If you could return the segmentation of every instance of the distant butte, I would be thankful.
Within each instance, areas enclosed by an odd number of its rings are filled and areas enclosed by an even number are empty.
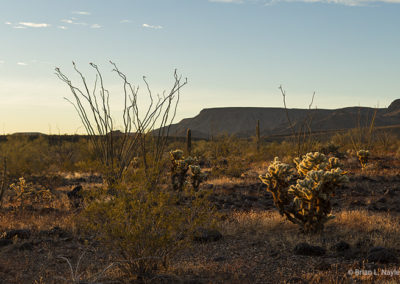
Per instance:
[[[170,130],[170,136],[185,136],[188,128],[192,129],[192,137],[197,138],[209,138],[216,135],[221,134],[235,135],[239,137],[249,137],[254,136],[257,120],[260,120],[260,131],[262,136],[279,135],[289,135],[291,131],[284,108],[236,107],[226,107],[222,108],[215,108],[203,109],[196,117],[184,119],[178,123],[171,125]],[[311,129],[316,132],[327,131],[343,130],[357,127],[359,123],[365,126],[369,125],[376,109],[375,127],[380,127],[400,125],[400,98],[392,102],[388,108],[350,107],[335,109],[288,109],[287,111],[292,122],[295,127],[300,127],[305,119],[309,116],[312,118]]]

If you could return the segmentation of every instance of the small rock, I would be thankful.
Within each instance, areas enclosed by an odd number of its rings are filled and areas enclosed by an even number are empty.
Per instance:
[[[396,254],[392,250],[382,247],[374,247],[369,250],[369,251],[367,259],[369,262],[389,263],[397,263],[398,261]]]
[[[31,231],[27,229],[18,229],[16,230],[11,230],[7,232],[6,233],[5,239],[11,239],[15,237],[16,236],[20,239],[29,239],[31,235]]]
[[[193,239],[193,240],[197,242],[212,242],[220,240],[222,237],[222,235],[218,230],[212,229],[198,228],[194,234]]]
[[[350,246],[347,242],[341,241],[339,241],[339,242],[332,246],[331,249],[331,250],[335,251],[340,252],[347,250],[351,247]]]
[[[294,249],[294,253],[297,255],[316,256],[320,256],[325,254],[326,252],[327,251],[323,248],[319,246],[313,246],[306,243],[300,243],[296,245]]]

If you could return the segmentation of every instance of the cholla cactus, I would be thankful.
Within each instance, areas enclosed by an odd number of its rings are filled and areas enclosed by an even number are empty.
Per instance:
[[[316,152],[314,153],[309,153],[301,158],[295,159],[296,169],[288,164],[281,163],[277,157],[269,167],[265,177],[260,176],[261,181],[267,185],[267,190],[272,193],[276,205],[281,215],[285,215],[290,221],[301,226],[305,232],[316,232],[322,230],[326,221],[335,217],[330,214],[331,210],[330,198],[339,185],[348,181],[344,171],[340,169],[340,164],[338,159],[333,157],[329,159],[323,154]]]
[[[195,191],[197,191],[201,183],[202,182],[206,179],[207,175],[205,173],[201,172],[201,170],[200,166],[196,165],[191,165],[189,166],[191,174],[190,178],[191,182],[191,183]]]
[[[195,190],[197,190],[201,182],[205,180],[206,176],[205,174],[201,172],[201,168],[198,165],[198,159],[190,157],[185,158],[182,150],[176,150],[170,152],[171,164],[172,164],[171,173],[171,182],[174,189],[178,191],[182,191],[187,182],[189,168],[191,174],[190,178],[190,182]]]
[[[366,167],[368,162],[369,156],[370,155],[368,150],[360,150],[357,152],[357,156],[363,169]]]
[[[31,183],[27,183],[24,177],[20,177],[18,183],[14,183],[10,185],[10,187],[16,194],[16,195],[15,199],[19,201],[21,210],[23,208],[26,201],[30,201],[31,205],[48,204],[53,198],[53,196],[49,189],[44,189],[36,190],[33,188]]]
[[[18,183],[16,184],[14,183],[10,185],[10,187],[16,194],[16,200],[19,200],[20,204],[20,208],[22,208],[24,204],[24,199],[25,197],[29,191],[26,190],[28,186],[24,178],[25,177],[20,177]]]
[[[259,177],[263,183],[267,185],[267,190],[272,193],[273,198],[275,204],[279,210],[282,215],[287,209],[286,207],[290,205],[291,198],[288,194],[289,185],[294,181],[296,172],[290,165],[283,163],[276,156],[274,160],[269,166],[265,175],[265,176],[260,175]]]
[[[334,192],[337,186],[348,181],[344,173],[339,167],[335,169],[327,170],[312,170],[308,172],[304,179],[298,179],[295,185],[291,185],[288,191],[293,197],[293,208],[294,212],[291,212],[292,217],[296,220],[296,223],[303,227],[304,231],[313,232],[321,231],[325,223],[335,217],[330,214],[331,208],[330,197],[334,195]]]

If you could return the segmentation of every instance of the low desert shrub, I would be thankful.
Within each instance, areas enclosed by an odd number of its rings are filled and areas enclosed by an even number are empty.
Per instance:
[[[332,157],[328,159],[324,154],[317,152],[310,153],[294,160],[296,167],[283,163],[276,157],[274,161],[269,165],[267,172],[264,176],[260,176],[261,181],[267,185],[267,190],[272,193],[275,205],[279,210],[280,214],[285,216],[290,221],[300,226],[304,232],[318,232],[323,230],[324,224],[335,216],[330,214],[331,210],[330,198],[334,193],[336,188],[347,181],[348,179],[344,171],[340,168],[339,159]]]
[[[236,178],[240,178],[242,174],[248,170],[250,161],[243,158],[239,157],[230,157],[226,159],[219,159],[215,161],[212,164],[212,168],[211,173],[214,177],[227,176],[225,177]]]
[[[185,193],[185,202],[180,202],[182,196],[175,192],[160,190],[148,190],[125,188],[118,188],[118,195],[114,196],[107,195],[107,190],[96,191],[96,199],[89,204],[82,213],[80,223],[81,229],[95,236],[106,247],[118,256],[121,270],[129,277],[144,280],[154,275],[155,271],[167,266],[169,257],[189,244],[190,238],[197,228],[211,224],[213,219],[213,212],[205,196],[191,190]]]
[[[32,137],[17,135],[7,136],[7,141],[0,142],[0,150],[7,159],[7,171],[10,178],[12,179],[35,174],[42,174],[48,170],[48,165],[51,164],[52,155],[50,153],[50,148],[48,142],[44,136]]]
[[[154,276],[157,270],[168,265],[168,259],[179,250],[189,245],[194,234],[200,228],[214,227],[215,221],[215,212],[208,199],[210,192],[198,189],[205,176],[200,167],[196,163],[196,159],[191,157],[185,158],[181,150],[170,151],[172,191],[166,184],[160,184],[155,188],[149,189],[143,169],[143,165],[139,163],[131,168],[128,172],[133,174],[131,186],[126,183],[119,185],[114,195],[110,193],[106,188],[87,192],[85,196],[85,207],[80,216],[79,227],[88,234],[93,235],[113,253],[117,255],[120,268],[127,277],[144,281]]]

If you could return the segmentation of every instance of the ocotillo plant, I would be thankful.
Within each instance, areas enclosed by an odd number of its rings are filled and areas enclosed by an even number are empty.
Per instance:
[[[122,79],[123,89],[122,96],[124,103],[122,121],[123,125],[119,135],[115,121],[111,114],[110,93],[105,87],[102,75],[97,65],[90,63],[96,74],[93,90],[90,89],[84,76],[73,62],[74,69],[80,78],[82,83],[81,88],[75,86],[67,76],[63,74],[59,68],[55,69],[57,75],[60,80],[67,84],[73,95],[74,100],[65,99],[74,106],[92,144],[93,152],[102,166],[101,171],[105,186],[111,190],[120,184],[127,169],[135,157],[141,156],[147,188],[154,189],[160,180],[164,151],[166,147],[170,127],[175,117],[181,88],[187,84],[187,79],[184,80],[174,71],[174,82],[171,89],[155,100],[146,77],[143,77],[146,92],[145,96],[152,102],[144,112],[139,107],[142,97],[139,93],[139,87],[131,84],[124,73],[117,68],[116,64],[110,61],[114,72]]]
[[[256,138],[257,152],[261,151],[260,150],[260,122],[261,121],[257,120],[256,131]]]
[[[191,139],[191,130],[189,127],[187,130],[186,144],[187,152],[190,157],[191,154],[191,150],[192,146]]]

